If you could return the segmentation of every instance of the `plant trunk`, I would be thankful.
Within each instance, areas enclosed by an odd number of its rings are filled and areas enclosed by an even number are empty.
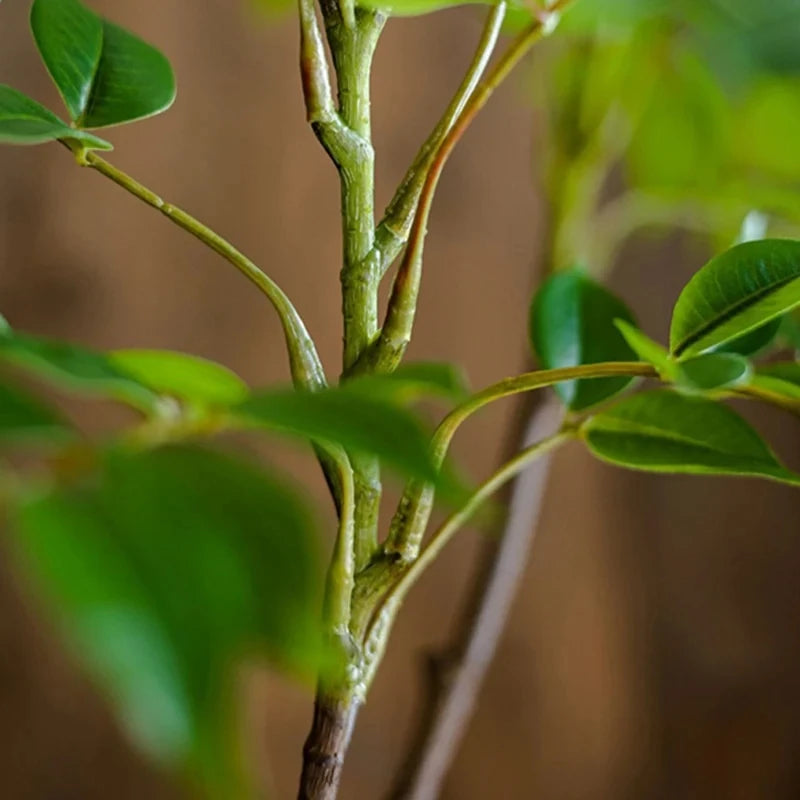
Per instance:
[[[361,702],[352,696],[336,697],[320,688],[316,697],[312,726],[303,750],[303,763],[298,800],[334,800],[337,796],[345,757]]]

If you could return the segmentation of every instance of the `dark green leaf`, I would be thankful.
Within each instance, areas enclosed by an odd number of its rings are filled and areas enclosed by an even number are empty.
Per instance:
[[[70,128],[50,111],[25,95],[6,85],[0,85],[0,143],[22,145],[34,145],[56,140],[73,141],[88,149],[109,150],[113,148],[110,144],[91,134]]]
[[[347,382],[347,388],[363,392],[371,396],[406,403],[434,395],[456,400],[463,399],[467,393],[467,386],[463,372],[453,364],[430,362],[408,362],[400,365],[393,373],[385,375],[372,375],[360,376]]]
[[[313,669],[317,658],[316,607],[319,590],[316,554],[304,503],[280,483],[251,466],[204,449],[177,447],[137,454],[111,453],[101,470],[74,484],[29,497],[15,513],[15,546],[21,564],[63,625],[74,652],[105,686],[129,733],[142,747],[169,764],[184,766],[201,778],[210,797],[241,797],[234,741],[229,683],[237,658],[262,654],[303,670]]]
[[[72,432],[68,424],[54,412],[35,399],[30,397],[0,379],[0,443],[23,441],[62,441],[71,437]]]
[[[621,301],[577,268],[555,274],[544,282],[534,298],[530,314],[530,335],[534,350],[544,368],[559,368],[611,361],[625,361],[636,360],[636,354],[615,325],[617,318],[635,325],[632,315]],[[632,380],[625,377],[565,382],[554,387],[563,401],[571,410],[582,410],[603,401],[624,389]]]
[[[752,370],[750,362],[744,357],[734,353],[707,353],[681,362],[678,367],[677,382],[680,387],[687,390],[703,392],[744,385],[751,378]]]
[[[734,353],[745,356],[752,356],[767,348],[776,338],[782,323],[782,318],[777,317],[766,324],[752,330],[746,334],[728,342],[714,349],[714,352],[723,353]]]
[[[121,28],[104,20],[77,0],[35,0],[31,12],[31,24],[35,40],[45,64],[61,94],[73,121],[79,128],[95,128],[124,123],[158,114],[171,106],[175,96],[175,81],[169,62],[159,51]]]
[[[252,423],[321,443],[335,443],[353,451],[377,455],[389,465],[408,475],[431,481],[438,481],[438,471],[432,461],[429,451],[429,436],[413,415],[382,397],[372,397],[360,391],[343,387],[313,393],[290,391],[264,392],[256,394],[235,410],[238,415]]]
[[[678,356],[692,356],[724,344],[756,329],[800,304],[800,242],[791,240],[765,240],[741,244],[713,259],[692,278],[682,292],[674,308],[670,337],[671,352]]]
[[[248,396],[249,390],[243,380],[226,367],[202,358],[178,352],[159,350],[121,350],[109,354],[110,362],[156,393],[203,405],[232,405],[242,401]]]
[[[700,397],[692,397],[666,390],[634,394],[593,418],[584,427],[584,435],[590,450],[601,459],[625,467],[655,472],[759,476],[800,486],[800,477],[784,467],[749,424],[732,410],[715,401]]]
[[[70,344],[16,333],[8,329],[0,332],[0,360],[15,364],[31,372],[66,388],[107,396],[130,404],[144,411],[152,411],[158,403],[158,396],[134,377],[117,366],[108,356]]]

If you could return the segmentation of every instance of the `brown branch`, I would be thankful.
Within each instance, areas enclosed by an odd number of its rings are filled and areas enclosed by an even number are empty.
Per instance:
[[[408,754],[390,794],[391,800],[435,800],[451,763],[461,742],[478,697],[484,677],[493,658],[511,606],[524,572],[543,498],[549,470],[550,456],[536,462],[516,480],[511,491],[507,518],[501,537],[487,540],[479,557],[479,567],[469,589],[459,625],[451,643],[439,654],[426,658],[427,693],[422,714]],[[556,426],[560,410],[554,400],[538,407],[528,398],[520,415],[520,423],[511,443],[514,452],[539,440]]]

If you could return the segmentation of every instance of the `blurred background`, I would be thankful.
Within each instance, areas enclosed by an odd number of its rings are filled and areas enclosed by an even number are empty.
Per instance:
[[[470,729],[441,796],[461,800],[484,798],[727,798],[783,800],[800,796],[800,500],[793,490],[762,481],[640,476],[597,464],[575,445],[557,457],[531,562]],[[445,172],[434,208],[413,357],[461,363],[476,388],[527,367],[526,329],[529,294],[542,271],[579,261],[604,278],[631,305],[648,333],[665,341],[670,309],[683,283],[715,250],[733,242],[746,214],[754,208],[768,215],[771,235],[792,234],[800,223],[800,19],[793,2],[756,4],[731,0],[582,0],[562,35],[545,44],[497,95],[466,136]],[[176,68],[180,99],[167,115],[113,132],[114,162],[227,236],[267,270],[296,302],[332,371],[340,359],[338,186],[335,173],[305,123],[297,67],[297,24],[291,12],[258,12],[243,0],[97,0],[92,6],[161,47]],[[61,147],[0,149],[0,308],[16,328],[108,349],[129,346],[174,348],[220,360],[257,386],[287,382],[279,325],[258,294],[219,258],[97,175],[78,169]],[[0,795],[11,800],[183,797],[180,789],[130,748],[101,697],[63,651],[45,614],[5,565],[0,567]],[[421,697],[421,654],[446,637],[478,552],[478,533],[465,532],[411,595],[358,726],[345,772],[343,798],[380,798],[401,756]],[[481,10],[469,7],[388,23],[375,63],[373,111],[381,209],[461,78],[480,30]],[[313,700],[308,689],[255,669],[242,671],[238,694],[261,787],[280,798],[293,796]],[[28,2],[9,0],[0,12],[0,78],[55,108],[60,104],[26,31]],[[455,452],[473,478],[487,474],[503,453],[514,405],[499,405],[480,415],[459,437]],[[800,428],[778,412],[746,410],[788,463],[800,468]],[[283,448],[268,455],[312,487],[323,522],[329,512],[320,480],[309,457]],[[113,409],[83,404],[74,410],[88,430],[106,430],[120,419]]]

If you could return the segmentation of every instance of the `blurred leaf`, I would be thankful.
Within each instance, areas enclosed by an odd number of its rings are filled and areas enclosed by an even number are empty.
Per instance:
[[[79,484],[58,487],[25,500],[15,515],[15,543],[21,566],[51,604],[76,654],[105,686],[125,726],[138,744],[167,764],[190,770],[204,785],[210,797],[238,797],[241,782],[234,745],[230,672],[242,655],[263,653],[302,670],[313,670],[318,653],[315,607],[319,589],[316,556],[304,503],[280,483],[251,466],[201,448],[175,447],[137,454],[111,453],[99,474],[86,475]]]
[[[635,326],[634,319],[625,305],[603,287],[592,280],[579,268],[557,273],[544,282],[534,297],[530,312],[530,335],[533,348],[543,368],[552,369],[611,361],[625,361],[636,360],[636,355],[615,325],[618,318]],[[563,402],[572,410],[582,410],[603,401],[624,389],[632,380],[626,377],[562,382],[555,387]]]
[[[60,416],[37,400],[0,380],[0,443],[23,441],[50,441],[61,442],[72,437],[73,433],[70,427]]]
[[[463,371],[453,364],[434,362],[408,362],[400,365],[394,372],[389,374],[360,376],[347,382],[346,388],[363,392],[369,396],[406,403],[432,396],[439,396],[454,400],[465,399],[468,390]]]
[[[17,333],[7,328],[0,331],[0,360],[15,364],[57,385],[71,389],[110,397],[128,403],[141,410],[150,412],[159,404],[157,395],[105,355],[67,343],[39,338]]]
[[[233,372],[220,364],[195,356],[173,351],[159,350],[129,350],[116,351],[109,354],[110,362],[156,393],[203,405],[233,405],[245,399],[249,393],[248,385]]]
[[[623,320],[618,319],[613,322],[625,339],[628,344],[641,360],[652,364],[661,375],[666,378],[672,378],[676,372],[677,366],[670,358],[667,350],[658,343],[651,339],[639,329]]]
[[[780,362],[764,366],[759,368],[752,382],[754,386],[793,399],[800,400],[800,365],[796,362]]]
[[[800,352],[800,316],[796,312],[785,315],[781,320],[781,325],[779,331],[779,336],[781,343],[788,346],[796,351]]]
[[[469,4],[494,5],[490,0],[360,0],[359,6],[384,12],[390,16],[417,16],[448,8]]]
[[[312,393],[299,391],[258,392],[233,411],[239,416],[252,423],[323,444],[334,443],[356,452],[376,455],[403,474],[429,481],[440,482],[439,472],[431,458],[429,450],[430,436],[413,415],[381,396],[373,397],[346,386]]]
[[[750,332],[800,305],[800,242],[791,240],[765,240],[741,244],[713,259],[694,275],[682,292],[674,308],[670,336],[671,352],[677,356],[691,356],[721,345]]]
[[[685,396],[668,390],[639,393],[625,399],[588,421],[583,429],[587,444],[592,453],[601,459],[620,466],[654,472],[757,476],[800,486],[800,477],[783,466],[750,425],[732,410],[721,404],[705,398]]]
[[[746,384],[751,377],[752,369],[750,362],[742,356],[734,353],[708,353],[683,361],[678,366],[678,378],[677,382],[680,388],[695,391],[703,392],[738,386]]]
[[[91,134],[70,128],[50,111],[25,95],[6,85],[0,85],[0,143],[19,145],[34,145],[56,140],[77,141],[85,148],[103,150],[112,150],[112,145]]]
[[[159,51],[121,28],[104,20],[77,0],[34,0],[31,12],[31,27],[42,58],[65,103],[72,119],[79,128],[95,128],[124,123],[155,115],[167,109],[175,99],[175,79],[170,64]]]

